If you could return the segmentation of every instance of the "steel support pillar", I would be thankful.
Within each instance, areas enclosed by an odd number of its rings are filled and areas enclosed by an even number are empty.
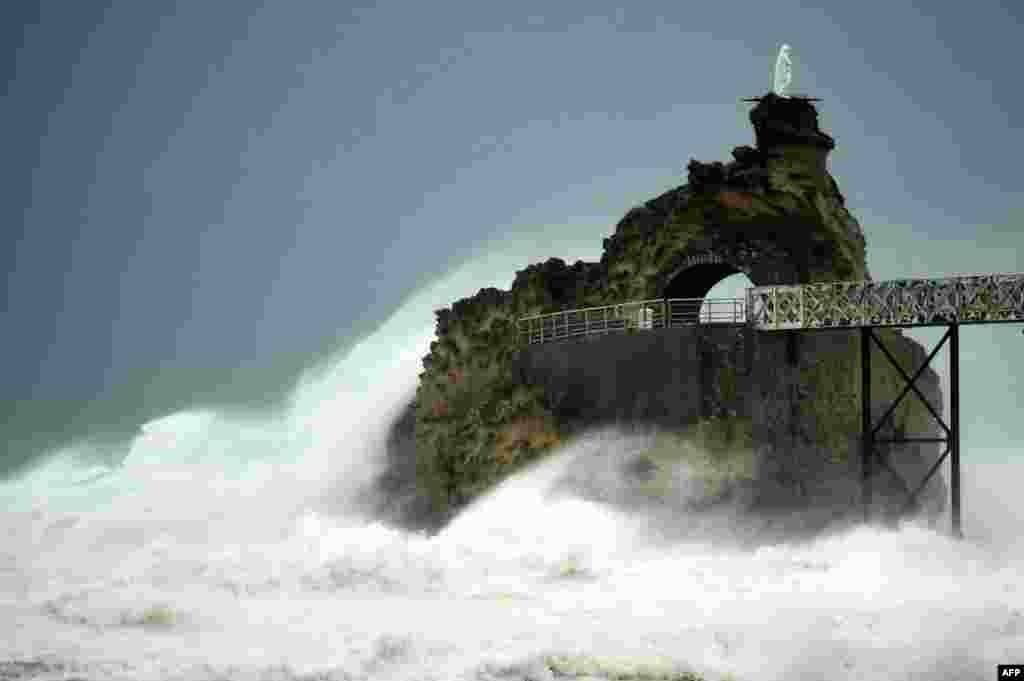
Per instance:
[[[959,539],[962,538],[961,517],[960,457],[959,365],[959,326],[954,324],[950,326],[950,354],[949,358],[951,405],[950,415],[951,425],[950,443],[951,459],[951,515],[953,536]]]
[[[873,438],[871,407],[871,351],[870,342],[872,332],[870,327],[862,327],[861,332],[861,349],[862,371],[861,381],[862,405],[862,499],[864,523],[870,522],[870,508],[872,499],[871,478],[871,466],[874,447],[872,442]]]
[[[949,455],[951,462],[951,478],[950,482],[952,535],[962,539],[961,522],[960,486],[959,371],[959,349],[958,326],[953,323],[913,376],[908,375],[870,327],[861,327],[862,391],[862,499],[865,522],[870,522],[870,508],[872,497],[872,476],[875,459],[896,478],[907,493],[907,501],[902,510],[903,514],[915,505],[917,496]],[[877,443],[908,443],[912,442],[944,442],[946,446],[943,454],[930,469],[918,487],[912,490],[883,457],[879,457],[875,447]],[[916,394],[945,433],[945,437],[898,437],[890,439],[876,438],[877,433],[910,391]],[[948,339],[949,339],[951,411],[948,425],[918,388],[916,382]],[[899,395],[885,410],[880,420],[874,424],[871,412],[871,347],[872,341],[904,379],[905,386]]]

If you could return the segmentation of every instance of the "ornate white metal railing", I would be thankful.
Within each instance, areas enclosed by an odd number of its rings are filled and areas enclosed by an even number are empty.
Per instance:
[[[786,286],[755,287],[747,290],[748,321],[758,330],[772,330],[857,327],[866,326],[913,326],[1024,321],[1024,274],[984,274],[930,279],[903,279],[872,282],[839,282]]]
[[[540,343],[590,335],[629,330],[649,330],[699,324],[745,323],[745,299],[697,299],[657,299],[628,302],[606,306],[569,310],[520,318],[517,325],[517,336],[520,342],[526,344]]]

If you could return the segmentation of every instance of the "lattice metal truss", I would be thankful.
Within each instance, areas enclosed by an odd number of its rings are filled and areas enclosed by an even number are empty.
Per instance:
[[[748,290],[748,321],[760,330],[772,330],[882,326],[911,326],[1024,321],[1024,274],[987,274],[934,279],[904,279],[873,282],[841,282],[786,286],[755,287]]]

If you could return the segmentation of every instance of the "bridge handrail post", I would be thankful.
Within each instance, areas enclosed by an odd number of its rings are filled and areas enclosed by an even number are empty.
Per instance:
[[[799,319],[799,323],[802,328],[805,324],[805,288],[801,287],[799,290],[799,298],[800,304],[799,308],[800,312]]]

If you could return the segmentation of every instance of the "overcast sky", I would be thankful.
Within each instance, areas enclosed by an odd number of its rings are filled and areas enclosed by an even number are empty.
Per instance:
[[[874,277],[1024,270],[1024,103],[1020,83],[1024,6],[1017,2],[826,2],[642,2],[623,10],[607,2],[385,2],[356,6],[340,1],[7,2],[0,9],[0,181],[0,265],[5,276],[0,321],[0,439],[8,468],[47,447],[91,433],[130,432],[144,421],[189,405],[250,407],[274,404],[304,367],[373,328],[407,296],[473,253],[551,242],[553,235],[581,244],[578,252],[550,252],[570,260],[600,252],[600,242],[629,208],[683,182],[688,159],[728,160],[731,147],[754,140],[741,98],[765,93],[778,44],[794,46],[794,91],[820,97],[821,126],[838,141],[830,166],[866,234]],[[1023,440],[1024,342],[1018,327],[972,327],[962,332],[966,438],[1009,457]]]

